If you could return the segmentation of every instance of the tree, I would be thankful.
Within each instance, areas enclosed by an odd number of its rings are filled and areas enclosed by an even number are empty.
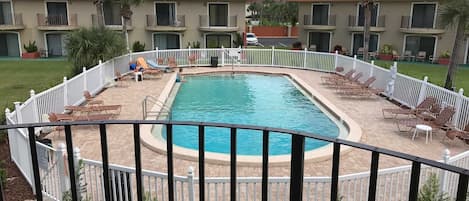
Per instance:
[[[464,47],[463,47],[465,36],[465,29],[468,25],[469,11],[469,2],[466,0],[444,0],[440,8],[440,16],[442,24],[446,26],[447,28],[451,26],[456,26],[456,35],[448,69],[447,74],[445,85],[444,87],[448,89],[453,89],[454,76],[457,69],[457,64],[461,59],[460,53],[464,51]]]
[[[250,4],[247,9],[248,12],[251,12],[251,16],[253,20],[258,20],[259,14],[260,10],[261,12],[262,7],[259,3],[255,2],[254,2]]]
[[[370,34],[371,14],[371,12],[374,6],[374,1],[370,0],[363,0],[361,3],[362,8],[363,6],[364,14],[364,23],[363,40],[364,38],[363,45],[363,59],[364,61],[368,61],[368,54],[369,48]]]
[[[66,47],[68,54],[68,59],[73,63],[74,67],[72,72],[72,76],[80,73],[83,67],[91,67],[97,64],[99,59],[103,61],[122,55],[125,51],[125,42],[120,33],[118,33],[103,27],[95,27],[90,29],[83,28],[69,33],[67,38]]]
[[[144,0],[119,0],[119,1],[121,5],[121,9],[120,13],[124,20],[123,23],[122,31],[126,39],[127,48],[129,48],[127,30],[127,22],[130,20],[133,13],[130,7],[133,5],[137,6],[144,2]]]

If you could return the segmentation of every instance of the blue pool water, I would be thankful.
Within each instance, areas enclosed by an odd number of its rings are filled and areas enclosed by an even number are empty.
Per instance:
[[[186,82],[181,85],[172,106],[172,120],[230,123],[275,127],[308,132],[336,138],[339,134],[339,127],[295,87],[287,78],[279,76],[270,76],[251,74],[237,74],[233,75],[217,75],[191,76],[185,77]],[[238,130],[237,139],[237,153],[243,155],[262,155],[262,133],[258,131]],[[230,153],[230,130],[225,128],[206,128],[205,141],[207,152]],[[174,145],[192,149],[198,150],[198,142],[197,127],[181,126],[173,126]],[[272,132],[269,139],[269,149],[270,155],[290,154],[291,150],[291,136]],[[306,152],[325,145],[325,142],[308,139],[305,145]],[[162,136],[166,138],[164,131]]]

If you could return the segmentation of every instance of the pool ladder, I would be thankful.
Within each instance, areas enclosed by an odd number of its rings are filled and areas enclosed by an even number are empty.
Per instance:
[[[163,102],[152,96],[148,96],[150,95],[146,96],[145,97],[142,102],[142,112],[143,120],[144,120],[149,116],[155,116],[157,120],[163,117],[163,119],[171,119],[171,109]],[[149,107],[153,107],[153,105],[160,107],[160,110],[158,111],[153,111],[150,109],[148,109],[149,105],[149,103],[150,103],[154,104]]]

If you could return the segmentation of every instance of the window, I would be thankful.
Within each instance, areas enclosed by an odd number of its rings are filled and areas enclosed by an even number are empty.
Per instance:
[[[408,50],[412,52],[412,55],[416,55],[419,53],[418,52],[422,51],[426,52],[426,57],[428,58],[429,56],[434,54],[435,42],[435,37],[427,36],[407,36],[405,39],[405,50]]]
[[[121,6],[120,3],[117,2],[105,1],[103,5],[103,9],[104,21],[105,25],[122,25],[122,19],[120,13]]]
[[[14,33],[0,33],[0,56],[12,56],[19,57],[20,55],[18,38],[18,34]]]
[[[228,4],[224,4],[210,3],[209,6],[209,26],[228,26]]]
[[[157,47],[159,48],[157,49],[179,49],[180,47],[180,35],[178,34],[169,34],[157,33],[159,34],[154,34],[154,48]]]
[[[324,5],[320,4],[316,4],[318,5],[313,4],[312,11],[312,24],[315,25],[328,25],[329,9],[329,5],[325,4]]]
[[[10,2],[0,2],[0,25],[13,24],[11,9],[11,5]]]
[[[358,49],[364,46],[364,39],[363,34],[358,33],[354,33],[356,34],[353,34],[353,53],[355,56],[358,52]],[[375,52],[378,50],[378,46],[379,38],[377,34],[370,34],[369,47],[369,52]]]
[[[435,14],[436,8],[436,4],[413,4],[412,17],[412,22],[411,27],[414,28],[433,28]]]
[[[47,21],[49,25],[68,25],[67,5],[66,2],[47,2]]]
[[[370,26],[376,26],[377,22],[378,8],[378,4],[374,4],[373,6],[372,4],[371,15],[371,21]],[[365,8],[361,5],[359,5],[358,23],[357,25],[360,26],[364,26],[365,16]]]
[[[231,47],[231,35],[207,35],[206,38],[206,47],[209,48],[216,48],[227,47],[227,48]]]
[[[157,25],[162,26],[169,26],[174,25],[176,20],[175,15],[175,3],[155,3],[156,18],[157,24]]]
[[[330,33],[324,32],[310,32],[309,35],[309,46],[307,47],[314,49],[315,46],[316,51],[323,52],[329,52],[330,48]]]
[[[49,57],[54,56],[66,56],[67,54],[65,46],[66,36],[65,34],[57,33],[53,33],[49,34],[46,34],[47,45],[48,55]]]

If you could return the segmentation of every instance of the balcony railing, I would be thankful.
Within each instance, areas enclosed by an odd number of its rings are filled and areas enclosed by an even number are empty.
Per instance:
[[[113,27],[117,27],[117,29],[122,29],[122,21],[113,23],[111,24],[106,24],[105,20],[103,18],[103,21],[104,25],[110,27],[112,29]],[[97,27],[98,25],[98,18],[96,14],[93,14],[91,15],[92,19],[92,25],[93,27]],[[126,24],[128,28],[132,28],[132,21],[131,19],[126,21]]]
[[[15,13],[14,17],[13,19],[8,21],[9,22],[5,22],[2,24],[0,24],[0,30],[11,30],[24,29],[22,14],[20,13]]]
[[[314,16],[308,15],[304,15],[304,25],[309,26],[336,26],[336,15],[329,15],[327,21],[328,22],[319,23],[315,23],[314,20]]]
[[[114,173],[110,171],[107,135],[107,125],[133,125],[133,131],[132,135],[134,140],[135,180],[137,201],[142,201],[144,197],[141,147],[140,136],[140,127],[144,124],[161,125],[165,127],[166,137],[167,185],[168,201],[174,201],[177,194],[175,190],[177,178],[174,173],[173,132],[173,126],[189,126],[197,128],[196,136],[198,137],[198,165],[199,177],[198,181],[199,189],[198,196],[200,201],[212,196],[205,191],[206,184],[205,147],[205,130],[211,128],[225,128],[230,130],[230,175],[229,196],[231,201],[239,199],[237,192],[242,191],[237,184],[237,134],[239,130],[253,130],[262,132],[262,168],[261,201],[267,201],[269,194],[269,137],[271,133],[280,133],[292,136],[291,145],[291,155],[289,189],[289,201],[303,200],[305,139],[314,139],[333,144],[332,167],[330,181],[330,200],[338,200],[339,173],[341,148],[347,146],[367,152],[371,154],[370,169],[370,175],[368,181],[368,201],[375,201],[378,184],[378,168],[380,157],[392,157],[402,159],[411,162],[409,186],[403,186],[409,189],[408,200],[417,200],[419,190],[420,176],[423,166],[430,166],[459,175],[457,186],[456,200],[461,201],[465,200],[468,188],[469,178],[469,171],[466,169],[431,160],[421,158],[407,154],[350,141],[322,136],[314,134],[283,129],[254,126],[217,123],[162,121],[155,120],[151,121],[139,120],[113,120],[115,121],[83,122],[41,123],[33,124],[0,126],[0,130],[23,128],[27,128],[29,150],[32,164],[32,172],[35,189],[41,189],[42,185],[37,152],[35,128],[53,126],[59,126],[64,127],[70,186],[71,197],[73,201],[78,201],[80,196],[80,179],[75,177],[77,173],[76,163],[74,155],[74,146],[72,140],[72,128],[87,125],[98,125],[100,138],[102,161],[102,176],[101,180],[104,200],[112,200],[112,194],[116,195],[116,190],[111,181],[115,182]],[[122,190],[131,190],[131,187],[119,189],[119,198],[132,192],[122,192]],[[43,200],[43,193],[37,193],[36,197],[39,201]],[[131,179],[124,175],[124,181]],[[9,135],[20,134],[13,132]]]
[[[50,15],[46,16],[45,14],[37,14],[38,25],[41,26],[78,26],[77,14],[70,14],[70,16],[62,15]],[[70,20],[68,18],[69,16]]]
[[[176,18],[177,19],[171,20],[166,21],[168,22],[159,22],[156,15],[146,15],[146,19],[147,27],[167,26],[172,27],[185,27],[185,15],[177,15]]]
[[[358,23],[357,16],[353,15],[349,15],[348,18],[348,26],[351,27],[363,27],[364,25]],[[384,15],[379,15],[381,16],[378,16],[376,24],[371,24],[370,27],[385,27],[385,19],[386,19]]]
[[[406,29],[410,29],[414,28],[421,29],[444,29],[444,28],[441,23],[437,19],[436,23],[435,23],[430,26],[421,25],[417,24],[413,24],[411,20],[411,16],[402,16],[401,19],[401,28]]]
[[[237,27],[237,16],[228,16],[227,21],[223,23],[216,23],[212,21],[210,21],[210,17],[206,15],[200,15],[199,18],[200,23],[200,27],[214,27],[212,28],[221,27]],[[218,16],[217,19],[219,19]]]

